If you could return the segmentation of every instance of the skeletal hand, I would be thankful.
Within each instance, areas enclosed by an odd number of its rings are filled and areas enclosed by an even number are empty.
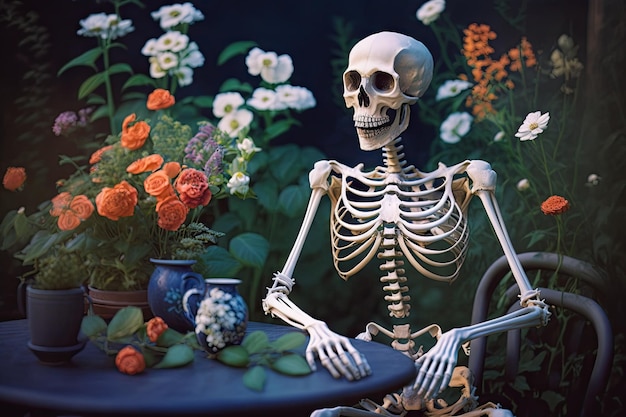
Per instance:
[[[323,321],[316,321],[314,324],[307,326],[306,330],[308,331],[310,338],[306,351],[306,358],[308,363],[312,370],[316,370],[316,357],[320,359],[321,364],[329,371],[334,378],[344,377],[349,380],[357,380],[363,378],[371,373],[371,369],[365,357],[353,347],[348,338],[337,334],[331,331]]]
[[[455,366],[457,361],[457,354],[462,342],[454,328],[453,330],[443,333],[435,345],[426,353],[415,361],[415,365],[418,373],[413,387],[418,390],[418,394],[427,400],[435,397],[448,386]]]

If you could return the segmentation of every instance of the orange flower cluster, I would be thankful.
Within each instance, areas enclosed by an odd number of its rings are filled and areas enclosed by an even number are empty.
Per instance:
[[[131,346],[126,346],[117,353],[115,360],[115,363],[118,370],[124,374],[133,375],[143,372],[145,370],[146,366],[145,360],[142,354],[135,348]]]
[[[536,65],[536,61],[531,44],[523,37],[520,47],[511,49],[508,54],[503,54],[498,60],[494,60],[491,56],[495,51],[488,42],[497,38],[497,34],[488,25],[472,23],[464,31],[463,48],[462,52],[472,70],[471,72],[473,80],[476,83],[466,101],[466,106],[472,108],[473,115],[480,121],[490,114],[496,113],[493,103],[498,97],[497,93],[503,88],[514,89],[514,83],[508,77],[507,65],[510,71],[519,71],[522,67],[522,58],[524,58],[524,64],[528,67]],[[461,79],[468,80],[468,76],[462,75]]]
[[[546,215],[558,215],[563,213],[569,210],[570,206],[569,201],[560,196],[554,195],[544,201],[541,205],[541,211]]]
[[[21,189],[27,177],[26,174],[25,168],[21,167],[8,167],[3,178],[3,184],[4,188],[10,191],[15,191]]]
[[[146,327],[146,333],[151,342],[155,343],[160,336],[168,329],[168,325],[165,322],[161,317],[154,317],[147,322]]]
[[[159,110],[169,108],[175,104],[175,98],[168,90],[156,88],[153,92],[149,94],[147,102],[147,108],[150,110]]]
[[[92,214],[94,210],[92,202],[84,195],[73,196],[67,191],[59,194],[51,200],[53,206],[50,212],[51,216],[58,217],[57,224],[59,229],[64,231],[73,230],[79,226],[81,222],[89,218]]]

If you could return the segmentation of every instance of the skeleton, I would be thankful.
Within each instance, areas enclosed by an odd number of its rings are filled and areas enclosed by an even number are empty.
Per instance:
[[[412,333],[409,324],[397,325],[391,330],[372,322],[358,338],[369,340],[380,332],[394,339],[391,345],[414,359],[418,377],[403,392],[387,398],[383,407],[364,400],[361,409],[342,407],[326,410],[317,415],[366,415],[399,408],[402,415],[409,409],[425,409],[429,415],[443,415],[435,411],[437,395],[447,387],[458,383],[458,375],[465,375],[462,367],[455,367],[459,349],[476,338],[512,329],[545,325],[549,317],[549,312],[538,291],[532,288],[516,256],[494,196],[497,175],[486,161],[467,160],[452,166],[440,164],[434,172],[422,172],[405,162],[400,135],[408,127],[411,105],[415,103],[431,83],[433,65],[432,56],[424,45],[411,37],[391,32],[381,32],[369,36],[357,43],[350,52],[348,67],[344,73],[344,97],[347,107],[354,109],[354,123],[362,150],[382,149],[385,165],[366,172],[362,163],[352,168],[333,160],[317,161],[309,176],[312,192],[301,228],[282,271],[277,272],[263,302],[265,312],[307,332],[310,336],[305,355],[312,369],[316,369],[316,359],[335,377],[356,380],[367,376],[371,371],[366,359],[353,347],[348,338],[331,331],[326,323],[311,317],[289,299],[295,280],[291,277],[322,197],[327,194],[331,201],[330,229],[333,259],[338,275],[347,280],[375,258],[380,259],[381,280],[390,316],[396,319],[407,319],[411,308],[404,266],[405,261],[424,277],[450,283],[457,278],[465,257],[469,235],[466,212],[470,200],[474,195],[480,199],[509,263],[520,292],[521,310],[484,322],[443,332],[436,324]],[[473,410],[469,415],[503,415],[494,405],[476,409],[475,398],[467,389],[459,403],[464,411]],[[413,339],[426,333],[436,338],[436,344],[427,352],[415,351]],[[460,410],[457,405],[445,415],[451,415]]]

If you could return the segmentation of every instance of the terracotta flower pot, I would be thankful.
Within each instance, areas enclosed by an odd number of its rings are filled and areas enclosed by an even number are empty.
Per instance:
[[[125,291],[114,291],[97,289],[89,286],[89,296],[91,299],[94,313],[106,320],[110,319],[114,316],[116,312],[125,307],[130,306],[140,307],[146,320],[153,316],[148,303],[148,299],[147,290]]]

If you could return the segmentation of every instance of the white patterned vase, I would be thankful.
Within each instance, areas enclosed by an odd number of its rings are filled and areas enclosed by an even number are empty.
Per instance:
[[[210,354],[215,354],[227,346],[240,344],[245,336],[248,320],[248,309],[244,300],[238,292],[237,287],[242,281],[238,279],[228,278],[204,279],[204,285],[190,289],[184,293],[182,302],[186,317],[193,324],[198,343]]]

